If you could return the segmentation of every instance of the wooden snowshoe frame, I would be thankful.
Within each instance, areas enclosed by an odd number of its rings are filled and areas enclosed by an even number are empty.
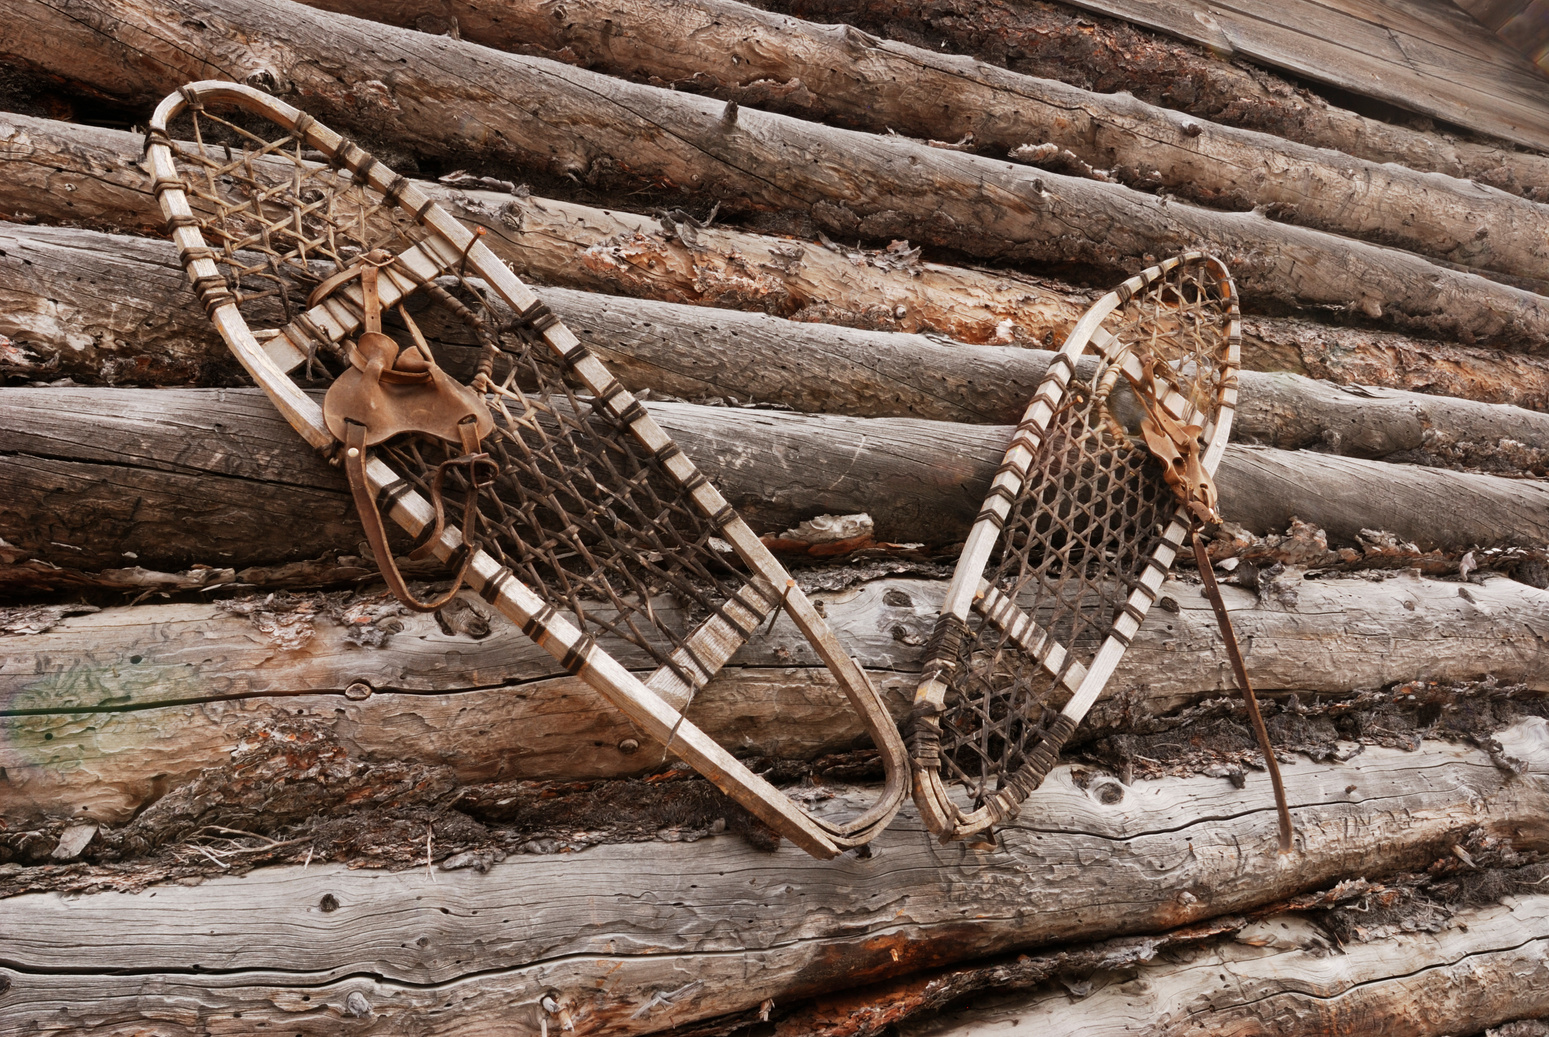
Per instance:
[[[1162,410],[1168,428],[1186,428],[1198,441],[1184,444],[1193,470],[1212,477],[1226,447],[1237,396],[1240,325],[1234,284],[1224,263],[1193,251],[1146,269],[1097,301],[1071,331],[1023,416],[957,566],[929,646],[915,699],[911,749],[915,798],[928,826],[943,838],[964,838],[1014,816],[1051,769],[1064,745],[1100,694],[1143,620],[1185,539],[1198,520],[1183,507],[1140,432],[1146,404]],[[1096,375],[1078,380],[1077,363],[1084,354],[1096,360]],[[953,785],[968,789],[967,809],[951,792]]]
[[[303,363],[311,371],[325,346],[334,350],[361,328],[363,311],[358,277],[295,315],[286,295],[284,326],[254,332],[242,312],[242,275],[229,276],[234,244],[225,237],[226,252],[211,248],[202,232],[210,216],[190,205],[191,170],[179,167],[180,144],[169,135],[169,125],[182,113],[229,106],[270,122],[277,131],[271,141],[234,125],[246,150],[201,142],[199,174],[218,195],[222,172],[239,177],[254,163],[285,157],[297,167],[296,184],[317,156],[351,184],[381,197],[374,204],[410,215],[418,241],[397,251],[376,285],[384,311],[442,278],[475,279],[519,317],[513,324],[577,387],[558,414],[581,411],[585,420],[620,430],[618,438],[678,499],[672,504],[715,533],[697,538],[740,560],[739,586],[716,604],[707,619],[681,638],[659,668],[643,681],[614,658],[566,612],[566,603],[549,600],[484,549],[474,546],[466,570],[466,583],[572,672],[600,692],[648,736],[663,744],[771,827],[814,856],[825,858],[867,842],[890,822],[907,791],[906,747],[878,692],[789,574],[729,504],[614,376],[477,237],[418,188],[359,147],[297,109],[247,86],[211,81],[191,84],[161,101],[150,123],[148,153],[155,190],[194,287],[223,339],[288,422],[317,450],[337,461],[341,446],[325,425],[322,408],[290,376]],[[684,717],[683,709],[759,625],[783,608],[836,679],[880,754],[886,781],[878,799],[860,815],[842,823],[813,817]],[[375,453],[365,462],[366,477],[384,512],[413,537],[433,527],[433,508],[401,472]],[[485,367],[480,385],[518,447],[512,425],[534,425],[531,408],[514,419],[504,404],[522,397],[520,384],[496,385]],[[468,556],[459,527],[448,523],[428,546],[436,558],[458,564]],[[311,195],[307,201],[291,197],[297,226],[324,211]],[[280,188],[251,207],[263,223],[271,205],[284,207],[287,190]],[[241,247],[260,248],[284,228],[271,220]],[[638,614],[652,612],[647,598]]]

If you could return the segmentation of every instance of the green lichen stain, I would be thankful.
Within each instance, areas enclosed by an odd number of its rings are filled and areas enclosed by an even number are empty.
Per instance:
[[[7,696],[0,696],[0,768],[68,770],[81,766],[84,761],[108,754],[99,743],[99,730],[114,714],[128,707],[220,696],[222,690],[200,673],[202,667],[183,662],[159,664],[146,654],[117,655],[110,661],[71,653],[64,665],[55,665],[47,654],[38,655],[36,676]]]

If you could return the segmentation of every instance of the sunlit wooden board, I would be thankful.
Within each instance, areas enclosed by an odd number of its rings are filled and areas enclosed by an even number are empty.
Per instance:
[[[1527,59],[1451,0],[1068,0],[1076,5],[1201,43],[1225,57],[1239,56],[1412,111],[1539,149],[1549,150],[1549,80]],[[1468,0],[1496,6],[1516,0]]]

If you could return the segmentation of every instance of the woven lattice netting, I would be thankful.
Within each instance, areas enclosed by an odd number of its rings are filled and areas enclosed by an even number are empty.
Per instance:
[[[1178,509],[1177,499],[1163,481],[1162,469],[1138,438],[1139,409],[1115,366],[1101,361],[1092,377],[1075,382],[1052,420],[1006,523],[985,579],[1028,613],[1048,637],[1012,638],[1002,627],[978,614],[971,618],[941,716],[942,777],[966,787],[976,809],[1010,780],[1068,699],[1071,687],[1062,683],[1078,663],[1082,673],[1095,656]],[[1111,315],[1103,326],[1139,358],[1154,357],[1162,374],[1209,416],[1214,416],[1226,354],[1227,313],[1213,284],[1198,265],[1185,265]]]
[[[546,345],[519,334],[501,333],[501,371],[490,383],[487,399],[496,415],[496,432],[483,444],[500,468],[493,484],[480,494],[480,545],[595,638],[608,633],[634,644],[662,665],[695,627],[748,580],[744,566],[713,525],[629,432],[594,401]],[[389,463],[425,492],[436,465],[458,452],[449,445],[420,438],[386,444]]]
[[[276,322],[289,322],[306,309],[306,297],[317,284],[376,247],[403,252],[423,234],[412,219],[375,192],[357,187],[349,172],[327,164],[299,138],[260,118],[233,111],[230,118],[205,109],[186,110],[168,128],[180,178],[202,234],[246,320],[256,333]],[[328,350],[323,342],[308,344]]]
[[[1104,327],[1130,352],[1141,359],[1155,358],[1158,372],[1188,400],[1197,415],[1188,421],[1205,424],[1216,416],[1223,378],[1227,375],[1229,323],[1235,310],[1230,298],[1225,295],[1209,260],[1200,259],[1179,263],[1150,286],[1133,297],[1104,322]]]
[[[483,442],[500,471],[479,493],[477,542],[592,637],[617,636],[662,665],[693,629],[747,582],[745,567],[653,455],[601,408],[553,351],[489,297],[484,284],[453,269],[434,282],[423,282],[405,303],[425,326],[459,326],[484,346],[483,378],[475,380],[496,418],[496,431]],[[279,128],[262,120],[201,110],[187,113],[171,128],[178,169],[201,231],[255,336],[296,320],[312,287],[375,248],[401,253],[428,233],[400,210]],[[378,448],[391,467],[428,497],[437,466],[461,449],[426,436],[405,435]],[[314,384],[325,384],[344,368],[345,350],[319,342],[307,371]],[[451,468],[443,489],[449,520],[459,520],[469,488],[467,468]],[[406,349],[413,345],[400,316],[384,314],[384,329]]]

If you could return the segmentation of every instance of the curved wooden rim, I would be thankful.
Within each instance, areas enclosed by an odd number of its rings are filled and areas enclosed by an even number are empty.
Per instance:
[[[884,788],[868,810],[844,823],[813,817],[730,754],[634,674],[624,668],[485,551],[473,552],[468,585],[611,701],[642,730],[665,745],[762,820],[814,856],[825,858],[869,841],[895,817],[908,790],[907,750],[882,698],[860,666],[844,650],[810,600],[742,519],[734,515],[719,529],[754,573],[787,590],[783,606],[836,678],[881,755],[885,771]],[[541,301],[477,237],[425,194],[355,144],[290,105],[246,85],[205,80],[185,86],[160,102],[150,122],[149,155],[154,186],[190,277],[227,345],[289,422],[316,449],[329,452],[336,443],[324,424],[321,410],[266,353],[232,301],[200,287],[224,281],[195,222],[175,166],[166,125],[189,106],[224,101],[264,117],[290,132],[388,197],[435,234],[443,260],[466,263],[518,313],[531,312]],[[571,367],[649,452],[668,452],[671,440],[597,358],[582,350]],[[678,449],[663,464],[709,518],[729,512],[729,505],[712,484],[695,478],[698,468]],[[390,515],[415,537],[432,521],[432,508],[418,493],[397,496]],[[576,356],[582,343],[557,319],[539,333],[561,358]],[[373,494],[399,479],[391,468],[375,457],[366,467]],[[445,562],[462,547],[461,530],[449,524],[432,549]]]
[[[1213,477],[1226,448],[1237,400],[1237,371],[1240,364],[1241,324],[1235,283],[1222,260],[1201,251],[1189,251],[1142,271],[1096,301],[1071,331],[1057,356],[1073,359],[1091,347],[1108,359],[1115,359],[1114,339],[1101,333],[1102,322],[1119,307],[1181,265],[1196,262],[1211,272],[1228,312],[1227,353],[1215,415],[1207,420],[1202,435],[1206,445],[1201,464]],[[966,838],[1016,815],[1021,803],[1004,803],[995,797],[966,814],[952,799],[949,786],[937,769],[920,766],[911,752],[915,802],[930,830],[945,840]],[[1015,432],[985,508],[996,502],[995,489],[1015,465],[1015,490],[1024,482],[1034,453],[1068,388],[1068,375],[1061,376],[1052,364]],[[943,611],[966,621],[1000,528],[983,516],[975,524],[948,590]],[[1079,724],[1096,699],[1127,647],[1110,631],[1062,714]],[[1180,509],[1151,553],[1162,566],[1148,566],[1140,583],[1154,579],[1158,588],[1191,527]],[[928,674],[915,691],[915,714],[939,712],[944,705],[947,685]],[[1174,416],[1189,424],[1199,413],[1180,393],[1171,390],[1161,402]],[[1137,587],[1128,599],[1143,619],[1156,595]],[[1126,352],[1120,362],[1139,376],[1139,360]],[[1010,782],[1032,765],[1026,762],[1006,781]]]

